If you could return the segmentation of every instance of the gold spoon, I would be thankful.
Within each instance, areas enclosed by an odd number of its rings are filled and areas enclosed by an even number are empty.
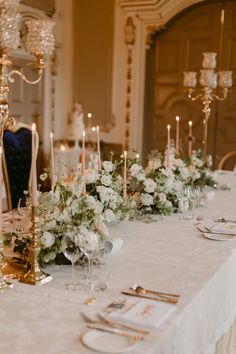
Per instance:
[[[135,284],[134,284],[132,288],[131,286],[131,289],[138,293],[142,293],[143,294],[148,293],[160,296],[170,297],[174,298],[178,300],[178,298],[181,296],[178,294],[174,294],[157,291],[154,291],[145,289],[139,285]]]

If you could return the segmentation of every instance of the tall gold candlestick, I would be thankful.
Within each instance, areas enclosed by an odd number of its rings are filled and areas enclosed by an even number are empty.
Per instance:
[[[3,263],[2,248],[2,148],[0,145],[0,260],[1,268],[3,267]],[[14,287],[12,286],[14,285],[10,283],[5,280],[1,270],[0,275],[0,292],[3,292],[5,289]]]

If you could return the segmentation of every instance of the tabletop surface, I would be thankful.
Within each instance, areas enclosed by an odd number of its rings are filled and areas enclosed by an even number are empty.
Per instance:
[[[111,238],[123,238],[123,247],[119,252],[109,255],[106,260],[111,274],[107,292],[96,294],[96,302],[93,306],[94,311],[101,310],[111,301],[124,298],[120,291],[127,289],[135,282],[147,288],[180,293],[181,299],[174,312],[155,330],[129,353],[134,354],[144,353],[167,354],[185,354],[214,353],[215,342],[230,328],[236,314],[236,240],[226,241],[214,241],[203,238],[194,225],[194,220],[187,221],[179,220],[178,214],[147,224],[140,222],[123,222],[110,229]],[[0,332],[1,336],[0,353],[16,354],[41,353],[56,354],[93,353],[81,344],[80,337],[87,330],[80,314],[89,307],[84,302],[91,294],[84,290],[71,292],[64,289],[64,283],[70,276],[70,266],[50,266],[46,270],[53,275],[53,281],[43,286],[39,287],[15,283],[14,289],[10,289],[1,294],[0,311]],[[235,218],[236,175],[218,175],[219,180],[228,181],[231,185],[231,191],[217,191],[215,198],[207,203],[207,208],[196,208],[196,214],[204,219],[221,217]]]

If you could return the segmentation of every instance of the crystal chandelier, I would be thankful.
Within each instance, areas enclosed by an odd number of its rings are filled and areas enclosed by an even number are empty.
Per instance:
[[[194,101],[200,99],[203,105],[202,111],[204,116],[204,126],[203,149],[203,153],[206,158],[207,152],[208,123],[211,111],[211,104],[214,99],[222,101],[227,97],[229,89],[232,85],[232,71],[223,71],[215,72],[216,63],[216,59],[217,53],[210,52],[208,53],[203,53],[203,58],[202,67],[204,67],[200,71],[199,83],[201,87],[200,93],[193,97],[197,83],[197,72],[192,71],[188,71],[184,72],[184,78],[183,85],[187,88],[188,92],[188,97]],[[216,91],[219,87],[221,90],[221,95],[219,96]]]
[[[39,82],[42,76],[43,71],[45,67],[45,60],[47,55],[51,54],[54,48],[54,36],[52,30],[55,24],[54,22],[47,20],[38,20],[34,19],[26,20],[24,23],[26,27],[26,33],[21,41],[20,34],[21,16],[17,11],[19,0],[0,0],[0,113],[1,135],[2,137],[4,124],[9,115],[8,99],[8,95],[10,88],[10,84],[14,82],[14,75],[18,75],[26,82],[30,84],[35,84]],[[21,44],[27,52],[35,57],[35,66],[37,73],[37,78],[33,81],[28,80],[24,74],[17,70],[11,70],[12,65],[12,61],[9,57],[10,51],[17,49]]]

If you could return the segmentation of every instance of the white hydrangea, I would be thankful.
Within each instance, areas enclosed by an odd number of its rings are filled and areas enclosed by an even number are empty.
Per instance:
[[[96,201],[94,197],[90,195],[86,195],[86,201],[88,208],[92,209],[96,209]]]
[[[135,176],[142,170],[142,166],[141,166],[137,164],[133,164],[130,169],[130,172],[131,176]]]
[[[150,193],[154,193],[155,190],[157,186],[156,182],[154,182],[151,178],[147,178],[144,183],[145,189],[144,187],[145,191],[145,192]]]
[[[105,171],[109,173],[113,171],[114,167],[113,163],[110,161],[104,161],[102,164],[103,167]]]
[[[188,179],[190,176],[189,169],[186,167],[184,167],[180,169],[180,175],[184,181],[185,180]]]
[[[44,231],[41,237],[41,244],[42,248],[48,248],[52,246],[54,244],[55,240],[55,236],[51,233],[47,231]]]
[[[141,201],[144,206],[149,206],[154,204],[154,199],[152,195],[145,193],[141,193]]]
[[[105,221],[109,223],[112,222],[116,220],[116,216],[114,212],[110,209],[106,209],[104,213],[103,214]]]

